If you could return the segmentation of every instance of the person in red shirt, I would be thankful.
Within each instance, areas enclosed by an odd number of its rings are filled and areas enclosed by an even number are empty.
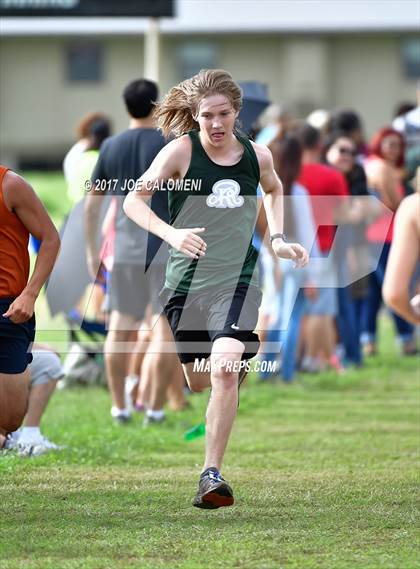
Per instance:
[[[29,394],[29,373],[27,367],[32,360],[30,349],[35,333],[34,305],[42,287],[51,273],[56,258],[58,254],[60,242],[58,234],[49,216],[31,187],[25,180],[4,166],[0,166],[0,449],[4,445],[6,433],[18,430],[25,416]],[[34,270],[29,282],[29,263],[28,242],[30,233],[41,242]]]
[[[306,330],[306,355],[303,367],[310,371],[317,371],[323,365],[318,356],[322,355],[329,364],[337,368],[337,362],[335,356],[335,334],[334,319],[337,313],[337,292],[335,287],[334,276],[335,271],[331,251],[337,227],[336,214],[343,205],[343,198],[349,195],[347,183],[343,174],[327,165],[321,163],[322,149],[321,132],[306,123],[298,133],[303,149],[303,162],[298,182],[305,187],[310,196],[317,233],[316,237],[322,255],[325,259],[325,264],[319,275],[319,292],[316,299],[308,303]]]

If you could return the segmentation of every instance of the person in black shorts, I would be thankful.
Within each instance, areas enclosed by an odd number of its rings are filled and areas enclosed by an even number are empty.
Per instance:
[[[261,296],[256,268],[257,253],[251,242],[257,214],[257,187],[260,182],[264,191],[264,202],[274,255],[294,259],[299,267],[307,263],[308,255],[300,244],[285,243],[283,233],[282,185],[274,171],[271,152],[240,135],[234,126],[242,104],[242,91],[225,70],[206,70],[171,89],[157,109],[156,116],[164,135],[172,134],[178,137],[161,150],[146,173],[139,180],[138,189],[126,198],[124,209],[129,217],[167,242],[171,246],[164,289],[161,294],[167,316],[176,339],[179,354],[190,388],[194,391],[200,391],[211,386],[212,390],[206,416],[206,455],[197,493],[192,504],[196,507],[210,509],[232,505],[234,501],[232,489],[220,474],[221,465],[236,413],[238,402],[238,385],[241,362],[254,356],[258,350],[258,336],[254,333]],[[167,183],[170,218],[169,225],[158,217],[145,202],[163,180]],[[210,371],[197,369],[197,361],[208,357]]]
[[[59,250],[59,236],[49,216],[31,187],[25,180],[4,166],[0,166],[0,448],[4,446],[6,433],[19,429],[26,412],[29,394],[29,375],[27,367],[32,360],[31,347],[35,334],[34,304],[52,269]],[[34,235],[41,243],[33,273],[29,280],[30,267],[28,249],[29,234]]]

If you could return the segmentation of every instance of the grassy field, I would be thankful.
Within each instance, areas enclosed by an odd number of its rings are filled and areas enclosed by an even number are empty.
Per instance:
[[[191,506],[203,455],[204,439],[185,443],[182,433],[202,421],[207,399],[206,394],[191,396],[192,409],[180,414],[169,413],[167,424],[143,430],[140,416],[131,424],[123,427],[111,424],[107,391],[99,389],[59,391],[54,395],[43,422],[43,432],[54,441],[66,447],[60,452],[33,458],[22,458],[10,453],[0,455],[0,569],[160,569],[241,568],[254,569],[420,569],[418,526],[420,382],[417,360],[398,357],[387,318],[382,320],[381,355],[368,361],[365,369],[340,376],[330,373],[302,377],[292,384],[257,384],[253,377],[242,391],[240,409],[222,471],[235,490],[236,504],[231,508],[213,511],[197,510]],[[54,194],[50,201],[55,221],[59,221],[61,213]],[[41,299],[38,317],[48,319]]]
[[[205,441],[184,442],[183,432],[202,420],[206,402],[206,394],[191,397],[192,409],[181,414],[170,414],[166,425],[143,430],[140,417],[127,427],[115,426],[110,422],[108,393],[99,389],[56,392],[44,420],[44,432],[54,441],[67,446],[62,452],[34,458],[22,458],[9,454],[0,457],[1,500],[0,505],[0,569],[113,568],[176,568],[337,569],[413,569],[420,566],[416,501],[419,479],[419,380],[416,360],[397,358],[389,341],[384,346],[387,354],[371,360],[365,369],[338,377],[333,373],[305,377],[290,385],[257,385],[254,379],[243,389],[239,413],[223,470],[235,490],[236,504],[231,508],[214,511],[195,510],[189,503],[195,491]]]

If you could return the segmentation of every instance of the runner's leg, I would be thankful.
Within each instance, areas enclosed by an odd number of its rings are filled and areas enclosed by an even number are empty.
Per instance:
[[[17,430],[21,425],[25,416],[27,409],[29,397],[29,390],[30,378],[28,367],[23,373],[17,374],[8,374],[0,373],[0,433],[3,434]]]
[[[194,362],[190,363],[184,364],[182,365],[187,382],[189,387],[192,392],[200,392],[211,387],[211,377],[209,371],[194,371]],[[205,362],[208,363],[208,357]]]
[[[211,380],[212,394],[208,405],[206,419],[206,453],[203,471],[210,467],[215,467],[220,470],[223,458],[236,414],[238,405],[238,389],[239,367],[245,347],[243,343],[233,338],[221,337],[214,340],[211,356]]]

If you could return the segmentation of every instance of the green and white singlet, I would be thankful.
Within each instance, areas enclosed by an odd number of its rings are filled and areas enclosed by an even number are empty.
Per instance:
[[[207,244],[206,254],[198,260],[193,260],[182,253],[172,248],[167,266],[165,287],[183,293],[204,291],[208,289],[230,287],[235,290],[237,283],[258,285],[258,277],[256,267],[258,252],[252,244],[252,240],[257,214],[257,192],[260,176],[258,160],[250,140],[236,134],[244,149],[241,159],[237,164],[229,166],[218,165],[209,158],[200,142],[198,130],[189,131],[192,147],[192,152],[190,165],[184,178],[182,188],[168,191],[170,222],[173,227],[185,229],[204,226],[205,232],[199,234]]]

